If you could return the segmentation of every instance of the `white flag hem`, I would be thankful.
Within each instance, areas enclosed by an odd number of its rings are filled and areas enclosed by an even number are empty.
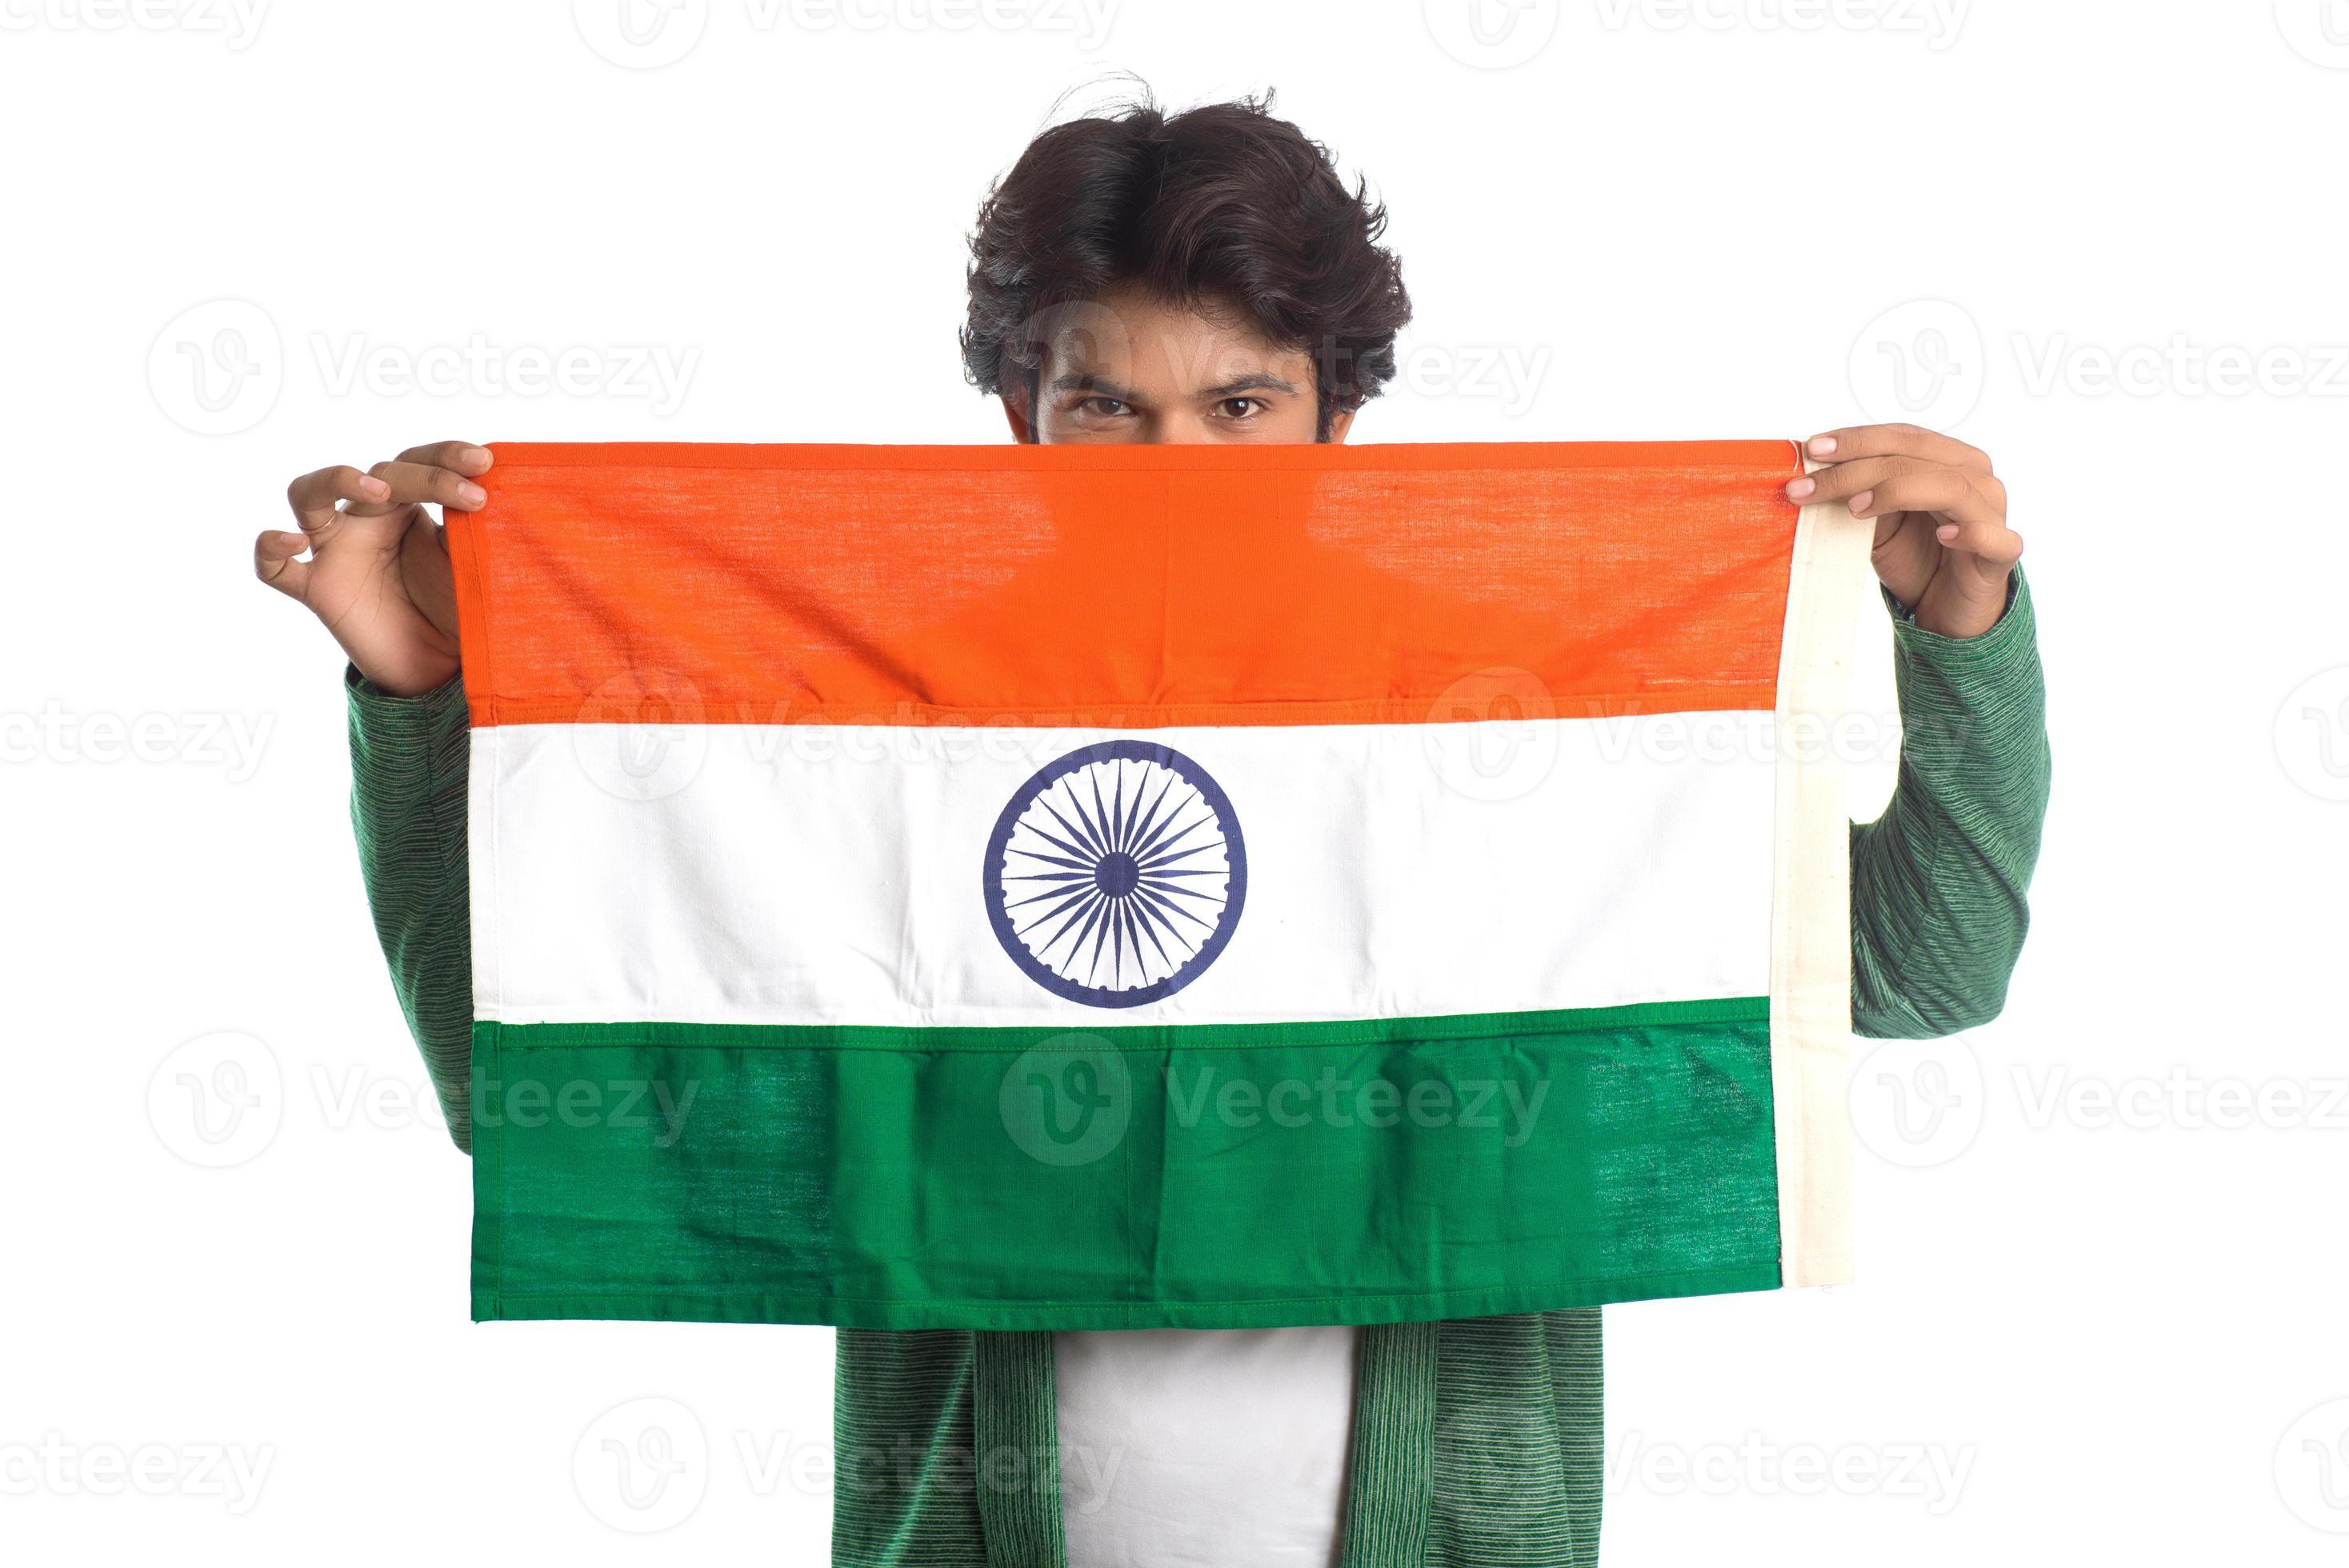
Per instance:
[[[1770,986],[1772,1070],[1779,1185],[1782,1284],[1788,1287],[1845,1284],[1852,1279],[1851,1130],[1847,1106],[1851,1031],[1849,823],[1844,770],[1829,747],[1800,744],[1801,737],[1830,734],[1845,710],[1858,606],[1864,598],[1874,529],[1838,502],[1804,507],[1794,548],[1777,693],[1776,832]]]

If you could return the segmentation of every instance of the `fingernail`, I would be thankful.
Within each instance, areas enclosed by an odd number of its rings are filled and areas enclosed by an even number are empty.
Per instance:
[[[470,510],[477,510],[486,503],[486,491],[477,485],[467,483],[460,485],[458,493],[461,505]]]
[[[1940,542],[1947,543],[1956,541],[1960,531],[1956,525],[1943,525],[1936,530],[1936,537]]]
[[[389,487],[386,482],[372,476],[365,476],[360,480],[359,487],[364,496],[371,500],[382,500],[389,494]]]
[[[1785,488],[1785,492],[1790,499],[1798,500],[1812,495],[1817,488],[1815,480],[1806,477],[1790,481]]]
[[[464,455],[465,459],[469,465],[482,467],[490,466],[493,460],[492,453],[488,449],[479,447],[468,448]]]
[[[1808,449],[1811,454],[1817,457],[1830,457],[1837,449],[1837,440],[1833,436],[1822,436],[1813,438],[1808,444]]]
[[[1856,516],[1864,516],[1873,500],[1873,490],[1864,491],[1851,499],[1848,504],[1850,512]]]

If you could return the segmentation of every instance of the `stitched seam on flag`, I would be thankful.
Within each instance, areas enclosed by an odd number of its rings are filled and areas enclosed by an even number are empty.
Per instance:
[[[1767,1023],[1770,998],[1758,996],[1507,1014],[1283,1023],[1087,1026],[1081,1019],[1061,1026],[946,1026],[932,1028],[895,1026],[719,1024],[626,1020],[605,1023],[512,1023],[482,1018],[475,1031],[495,1031],[501,1050],[605,1048],[649,1047],[783,1049],[956,1050],[1020,1054],[1073,1036],[1067,1051],[1345,1047],[1375,1044],[1462,1043],[1702,1023]]]
[[[607,468],[777,470],[807,473],[936,472],[969,469],[993,473],[1081,471],[1080,464],[1118,473],[1400,471],[1425,475],[1536,468],[1577,471],[1598,469],[1713,469],[1726,474],[1767,471],[1770,454],[1794,455],[1791,471],[1800,471],[1799,450],[1781,440],[1719,443],[1501,443],[1463,453],[1454,443],[1375,443],[1304,448],[1304,456],[1276,455],[1276,448],[1251,448],[1241,453],[1201,451],[1173,460],[1094,448],[1082,458],[1037,448],[977,446],[916,449],[939,454],[933,458],[911,458],[889,448],[695,445],[520,443],[493,448],[502,474],[525,469],[595,469]],[[797,461],[782,454],[804,450],[824,451],[821,460]],[[1691,445],[1706,445],[1716,449],[1692,458]]]
[[[1050,1313],[1064,1309],[1154,1313],[1325,1305],[1404,1310],[1448,1302],[1524,1298],[1573,1284],[1633,1288],[1659,1280],[1700,1281],[1750,1278],[1763,1272],[1776,1273],[1775,1258],[1705,1269],[1597,1274],[1523,1284],[1433,1292],[1354,1296],[1336,1293],[1287,1297],[1143,1299],[1042,1298],[1008,1302],[1003,1298],[872,1297],[840,1295],[781,1295],[762,1292],[697,1292],[589,1291],[522,1292],[500,1289],[484,1293],[493,1304],[524,1305],[535,1303],[636,1301],[675,1303],[761,1300],[792,1303],[828,1303],[846,1306],[910,1307]]]
[[[458,614],[460,651],[465,663],[471,721],[477,727],[481,724],[481,708],[470,696],[475,688],[486,694],[497,690],[496,664],[487,634],[490,598],[486,560],[489,540],[484,518],[491,503],[485,501],[482,513],[456,513],[447,518],[442,534],[452,564],[452,587]]]
[[[631,722],[788,728],[817,724],[872,727],[1047,730],[1064,728],[1129,728],[1245,725],[1442,724],[1491,722],[1472,708],[1453,718],[1432,711],[1441,691],[1415,696],[1162,705],[1092,705],[1049,711],[993,707],[902,703],[877,716],[869,706],[794,705],[778,716],[777,704],[717,696],[636,716]],[[1769,712],[1775,703],[1775,680],[1581,696],[1558,705],[1573,709],[1546,719],[1509,722],[1567,723],[1672,717],[1695,712]],[[485,695],[468,705],[475,727],[580,723],[584,705],[577,698],[522,698]]]
[[[477,1125],[471,1141],[474,1221],[471,1232],[471,1278],[495,1277],[504,1269],[503,1231],[507,1204],[502,1184],[502,1153],[498,1138],[480,1138]],[[493,1035],[486,1039],[477,1024],[469,1070],[469,1111],[478,1118],[483,1100],[479,1088],[497,1068],[495,1055],[498,1042]]]
[[[471,758],[467,810],[468,852],[473,861],[468,891],[472,965],[473,1008],[476,1018],[503,1008],[503,943],[497,788],[504,770],[501,752],[507,735],[502,727],[475,726],[473,739],[486,750],[482,757]]]

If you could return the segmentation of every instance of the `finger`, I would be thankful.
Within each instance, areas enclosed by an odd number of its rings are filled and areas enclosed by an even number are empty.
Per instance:
[[[485,473],[493,465],[493,456],[489,449],[473,443],[451,440],[432,443],[412,448],[399,454],[398,461],[450,469],[469,477]]]
[[[1906,459],[1878,458],[1855,460],[1825,468],[1816,473],[1790,480],[1785,488],[1790,499],[1813,504],[1831,500],[1847,500],[1856,495],[1870,490],[1898,473],[1926,466]]]
[[[1973,487],[1966,474],[1954,469],[1934,468],[1890,476],[1874,487],[1850,498],[1847,504],[1854,517],[1870,518],[1903,511],[1929,511],[1941,514],[1945,521],[2003,527],[2004,515]]]
[[[1979,449],[1948,436],[1907,423],[1844,428],[1816,435],[1805,444],[1805,453],[1815,459],[1839,462],[1875,457],[1905,457],[1942,463],[1985,474],[1993,471],[1991,459]]]
[[[310,549],[311,542],[305,533],[274,530],[263,531],[256,539],[254,548],[254,565],[257,577],[264,583],[298,600],[305,594],[310,565],[297,558]]]
[[[2022,535],[1996,523],[1976,522],[1944,522],[1936,529],[1935,537],[1944,547],[1976,558],[1995,575],[2002,576],[2021,559],[2024,548]]]
[[[334,522],[339,502],[380,503],[390,498],[390,486],[350,466],[336,466],[299,476],[288,486],[287,500],[303,529],[315,533]]]
[[[395,460],[376,464],[370,473],[388,485],[392,504],[432,503],[460,511],[476,511],[486,503],[486,493],[476,484],[452,469],[418,463]]]
[[[1991,476],[1919,459],[1901,458],[1859,459],[1821,469],[1818,473],[1788,481],[1785,490],[1790,500],[1806,504],[1849,500],[1878,490],[1898,478],[1928,474],[1954,474],[1985,499],[1997,513],[2003,517],[2006,493],[2002,483]]]
[[[1871,547],[1871,563],[1879,580],[1897,600],[1907,605],[1916,605],[1949,557],[1934,537],[1934,519],[1925,513],[1898,513],[1878,520]]]

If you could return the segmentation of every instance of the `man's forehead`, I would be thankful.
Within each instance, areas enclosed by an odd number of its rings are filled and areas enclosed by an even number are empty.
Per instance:
[[[1140,310],[1102,308],[1064,324],[1051,339],[1049,379],[1055,385],[1113,383],[1129,391],[1148,387],[1208,395],[1268,387],[1292,389],[1308,360],[1304,353],[1271,343],[1247,326],[1173,308]]]

